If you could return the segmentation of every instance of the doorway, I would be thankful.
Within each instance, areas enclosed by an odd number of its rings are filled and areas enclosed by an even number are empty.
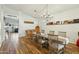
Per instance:
[[[18,32],[19,24],[19,20],[16,18],[14,18],[10,16],[4,16],[4,21],[5,33],[5,40],[18,40],[18,34],[19,36]]]

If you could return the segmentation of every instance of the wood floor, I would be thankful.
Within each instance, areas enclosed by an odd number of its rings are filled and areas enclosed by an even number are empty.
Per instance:
[[[0,53],[3,54],[48,54],[49,53],[49,49],[41,48],[41,46],[40,45],[33,42],[27,38],[25,37],[20,38],[19,41],[18,39],[16,44],[15,41],[11,40],[6,40],[3,42],[1,47],[0,48]],[[68,44],[65,49],[65,54],[79,54],[79,47],[78,47],[74,44]]]

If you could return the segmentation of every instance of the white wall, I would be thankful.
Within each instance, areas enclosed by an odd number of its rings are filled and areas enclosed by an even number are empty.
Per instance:
[[[48,32],[52,30],[53,32],[54,30],[56,35],[58,31],[60,31],[67,32],[67,36],[69,39],[71,43],[75,43],[76,41],[77,36],[78,37],[79,28],[79,24],[69,24],[65,25],[47,25],[46,32]],[[53,18],[54,17],[52,20],[53,21],[62,21],[66,20],[79,19],[79,8],[75,8],[77,9],[68,10],[57,14],[54,14]]]
[[[1,47],[2,42],[3,42],[5,37],[4,36],[4,29],[3,24],[4,26],[3,17],[3,10],[1,4],[0,6],[0,15],[1,27],[1,34],[0,45]]]
[[[33,18],[32,17],[27,15],[20,12],[19,17],[20,18],[19,21],[19,35],[20,37],[25,35],[25,30],[32,29],[34,29],[37,24],[37,19]],[[27,24],[23,22],[28,20],[30,20],[34,22],[34,24]]]
[[[70,20],[78,18],[79,20],[79,8],[73,8],[75,9],[71,9],[57,14],[54,14],[54,16],[53,20],[57,21],[58,20],[62,21],[66,20]]]
[[[0,47],[1,45],[1,5],[0,7]]]

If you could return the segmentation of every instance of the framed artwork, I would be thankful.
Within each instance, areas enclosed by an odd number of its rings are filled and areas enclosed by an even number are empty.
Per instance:
[[[24,23],[30,24],[34,24],[34,22],[30,21],[24,21]]]

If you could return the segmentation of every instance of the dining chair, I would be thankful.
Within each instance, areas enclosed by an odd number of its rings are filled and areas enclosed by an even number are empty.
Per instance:
[[[59,30],[58,35],[63,37],[67,37],[66,33],[67,34],[68,33],[60,31]]]
[[[64,50],[65,44],[63,44],[63,41],[59,41],[58,35],[49,35],[48,40],[49,38],[49,46],[51,47],[51,51],[48,52],[53,53],[59,54],[64,53]]]

